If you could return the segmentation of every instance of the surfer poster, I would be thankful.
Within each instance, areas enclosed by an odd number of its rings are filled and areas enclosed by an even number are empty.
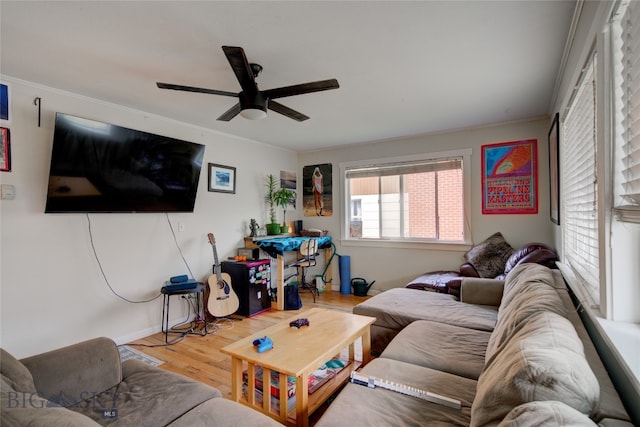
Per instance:
[[[537,173],[537,139],[526,140],[484,145],[481,147],[482,167],[482,214],[538,214]]]

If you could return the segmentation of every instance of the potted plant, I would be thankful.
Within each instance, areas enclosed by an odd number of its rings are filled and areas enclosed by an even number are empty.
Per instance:
[[[285,188],[281,188],[274,193],[274,200],[277,206],[280,206],[283,210],[283,221],[281,230],[284,234],[288,231],[288,227],[286,224],[286,211],[289,204],[296,196],[296,192],[290,189]]]
[[[267,234],[270,235],[275,235],[280,233],[280,226],[277,222],[275,209],[276,205],[275,196],[277,184],[276,178],[270,173],[266,178],[265,182],[265,186],[267,190],[265,197],[265,201],[269,206],[269,211],[270,223],[266,224]]]

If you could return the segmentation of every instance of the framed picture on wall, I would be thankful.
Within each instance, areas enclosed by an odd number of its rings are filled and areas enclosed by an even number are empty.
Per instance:
[[[332,164],[327,163],[325,164],[316,164],[303,167],[303,208],[304,216],[332,216],[333,212],[332,185]]]
[[[1,143],[0,150],[0,171],[11,171],[11,162],[10,139],[10,133],[9,129],[4,127],[0,127],[0,139]]]
[[[208,180],[208,191],[213,192],[219,192],[235,194],[236,180],[236,168],[217,164],[209,163]]]
[[[482,175],[482,214],[538,214],[537,169],[537,139],[529,140],[515,141],[484,145],[481,148],[482,165],[481,169]]]
[[[548,135],[549,151],[549,172],[550,194],[550,217],[552,222],[559,225],[560,223],[560,216],[559,199],[560,195],[559,166],[559,114],[556,112]]]
[[[10,89],[8,85],[4,83],[0,83],[0,120],[4,121],[9,122],[11,118],[10,115],[10,98],[9,100],[10,93]]]

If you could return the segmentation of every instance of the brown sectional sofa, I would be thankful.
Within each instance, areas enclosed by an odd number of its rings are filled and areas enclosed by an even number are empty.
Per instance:
[[[437,425],[506,426],[558,425],[587,426],[632,426],[631,421],[577,313],[560,272],[537,264],[524,263],[511,270],[504,281],[468,278],[462,281],[460,302],[453,295],[403,288],[386,291],[354,307],[354,313],[377,317],[376,327],[371,333],[381,355],[361,369],[360,374],[367,377],[377,377],[459,400],[462,407],[457,409],[380,388],[349,384],[342,390],[317,423],[317,427],[366,425],[377,426],[433,426]]]
[[[10,353],[0,349],[1,392],[0,397],[0,425],[5,426],[55,427],[96,426],[100,425],[117,426],[166,426],[179,427],[214,426],[223,427],[252,426],[269,427],[281,425],[270,418],[242,405],[223,398],[218,390],[197,381],[143,363],[137,360],[128,360],[121,363],[117,347],[113,341],[107,338],[97,338],[17,361]]]

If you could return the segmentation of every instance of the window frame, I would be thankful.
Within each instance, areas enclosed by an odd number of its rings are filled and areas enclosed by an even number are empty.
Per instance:
[[[346,246],[353,246],[391,248],[430,249],[441,249],[467,251],[472,244],[470,224],[471,212],[471,161],[472,149],[461,149],[386,158],[381,158],[339,163],[340,183],[340,189],[342,196],[340,202],[340,227],[341,245]],[[429,161],[435,161],[459,156],[462,160],[463,219],[464,241],[440,241],[420,239],[395,239],[387,238],[381,239],[351,238],[349,234],[349,218],[350,196],[346,183],[347,170],[358,167],[371,166],[383,166],[395,163]]]
[[[602,198],[602,192],[604,172],[602,159],[604,148],[601,142],[602,131],[601,108],[598,104],[602,102],[599,89],[602,85],[598,65],[602,59],[598,59],[598,50],[594,49],[582,68],[582,72],[576,84],[575,89],[560,119],[561,144],[560,148],[561,192],[561,215],[564,219],[561,234],[563,250],[563,262],[566,268],[570,269],[576,285],[589,305],[598,309],[600,304],[606,302],[606,296],[602,295],[601,285],[606,267],[604,261],[606,257],[602,250],[604,241],[602,232],[604,227],[602,206],[607,201]],[[569,190],[567,186],[589,182],[589,175],[578,177],[568,174],[575,171],[567,166],[578,164],[583,168],[585,164],[582,158],[568,155],[570,151],[577,148],[566,146],[571,142],[567,133],[567,120],[574,107],[580,111],[585,108],[575,104],[583,90],[591,85],[591,90],[587,93],[593,100],[593,115],[587,119],[593,123],[592,135],[593,139],[585,140],[587,145],[591,145],[593,160],[583,172],[592,172],[591,192],[579,194]],[[590,228],[585,225],[582,217],[568,214],[569,205],[567,198],[579,196],[576,205],[572,205],[572,210],[584,203],[584,198],[589,195],[593,195],[593,209],[595,216],[595,236],[586,234]],[[570,236],[582,235],[583,237],[575,247],[569,244]],[[592,253],[581,246],[596,247],[595,260],[591,259]],[[585,151],[578,148],[579,153]],[[588,72],[591,77],[587,79]],[[583,267],[583,262],[588,267]]]

